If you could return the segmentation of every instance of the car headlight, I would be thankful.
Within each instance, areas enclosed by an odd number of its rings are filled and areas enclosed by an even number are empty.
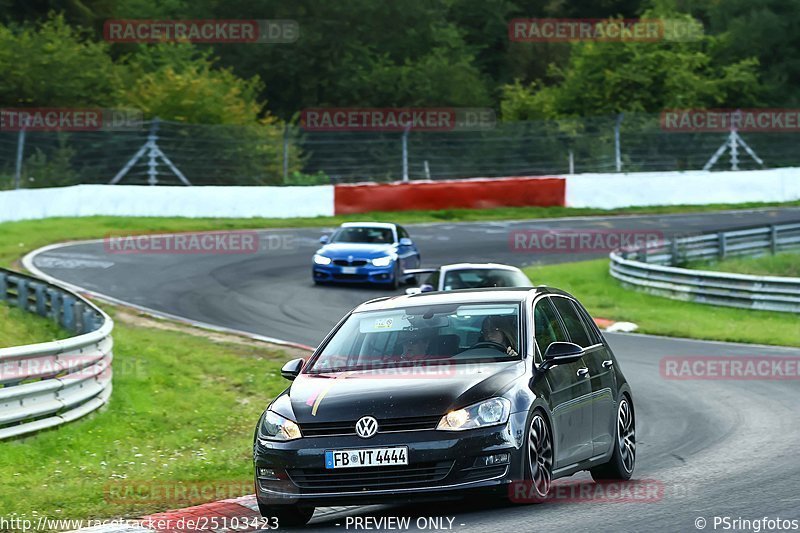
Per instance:
[[[385,267],[390,265],[394,259],[393,255],[381,257],[372,259],[372,264],[377,267]]]
[[[493,398],[464,408],[450,412],[442,417],[437,427],[437,430],[458,431],[503,424],[507,422],[510,414],[510,400],[503,398]]]
[[[300,438],[302,437],[299,426],[294,422],[272,411],[267,411],[262,422],[259,433],[261,437],[271,440],[288,441]]]
[[[318,254],[315,254],[313,258],[314,263],[320,265],[327,265],[331,263],[332,259]]]

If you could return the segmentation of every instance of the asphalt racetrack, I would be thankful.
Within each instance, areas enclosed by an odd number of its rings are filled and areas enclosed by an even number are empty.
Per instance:
[[[714,517],[734,518],[800,520],[800,380],[674,380],[661,377],[658,362],[665,356],[755,356],[800,357],[799,349],[775,348],[610,333],[606,334],[633,389],[637,418],[637,464],[634,476],[661,488],[657,497],[625,502],[567,501],[536,505],[503,505],[490,501],[320,509],[309,527],[315,530],[343,531],[385,529],[393,524],[385,520],[409,517],[410,528],[465,531],[693,531],[752,530],[756,529],[714,527]],[[31,256],[34,268],[59,280],[114,299],[198,322],[315,346],[344,313],[366,299],[391,293],[387,290],[361,287],[316,287],[311,280],[311,258],[322,232],[316,228],[261,231],[262,251],[256,254],[204,255],[107,254],[102,242],[58,246]],[[800,209],[771,209],[707,214],[564,219],[406,226],[420,249],[424,266],[463,261],[493,261],[520,265],[574,261],[606,254],[535,254],[514,252],[509,245],[509,232],[516,229],[578,228],[662,231],[666,234],[705,231],[800,220]],[[584,473],[574,479],[589,479]]]

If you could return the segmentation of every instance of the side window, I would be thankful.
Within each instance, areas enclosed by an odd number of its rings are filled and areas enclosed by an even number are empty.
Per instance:
[[[439,286],[440,270],[436,270],[436,271],[430,274],[424,283],[433,286],[434,290],[438,290]]]
[[[543,298],[535,304],[534,313],[534,332],[536,343],[542,355],[542,357],[550,344],[558,341],[562,342],[568,340],[566,335],[559,321],[558,316],[549,298]]]
[[[569,299],[562,297],[553,297],[552,300],[562,319],[566,327],[572,342],[584,348],[596,343],[591,342],[589,337],[585,329],[583,322]]]
[[[399,226],[397,226],[398,239],[406,238],[410,238],[408,233],[403,227]]]
[[[599,331],[593,320],[587,311],[577,302],[573,302],[573,305],[578,312],[583,322],[592,344],[602,344],[603,340]]]

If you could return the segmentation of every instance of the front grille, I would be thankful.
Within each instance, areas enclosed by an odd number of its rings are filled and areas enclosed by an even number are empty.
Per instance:
[[[339,259],[333,261],[334,264],[338,266],[365,266],[368,262],[365,260],[354,260],[350,261]]]
[[[405,431],[428,430],[435,429],[441,417],[437,416],[417,417],[412,417],[378,420],[378,433],[382,433],[398,431]],[[342,435],[356,435],[355,428],[356,421],[346,421],[348,422],[305,423],[300,425],[302,435],[306,437]]]
[[[419,463],[407,466],[382,467],[372,467],[337,470],[319,469],[288,469],[287,472],[291,480],[301,489],[312,489],[316,491],[335,492],[342,492],[383,489],[415,488],[440,481],[446,477],[452,468],[453,461]]]

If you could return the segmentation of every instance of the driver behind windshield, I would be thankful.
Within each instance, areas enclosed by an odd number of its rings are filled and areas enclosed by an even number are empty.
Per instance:
[[[401,359],[407,359],[423,358],[428,356],[432,339],[435,333],[429,329],[418,329],[403,332],[400,341],[402,345],[402,350]]]
[[[507,354],[511,356],[518,356],[515,340],[516,336],[516,325],[515,318],[511,316],[489,316],[483,322],[481,330],[481,338],[483,342],[491,342],[502,346]]]

